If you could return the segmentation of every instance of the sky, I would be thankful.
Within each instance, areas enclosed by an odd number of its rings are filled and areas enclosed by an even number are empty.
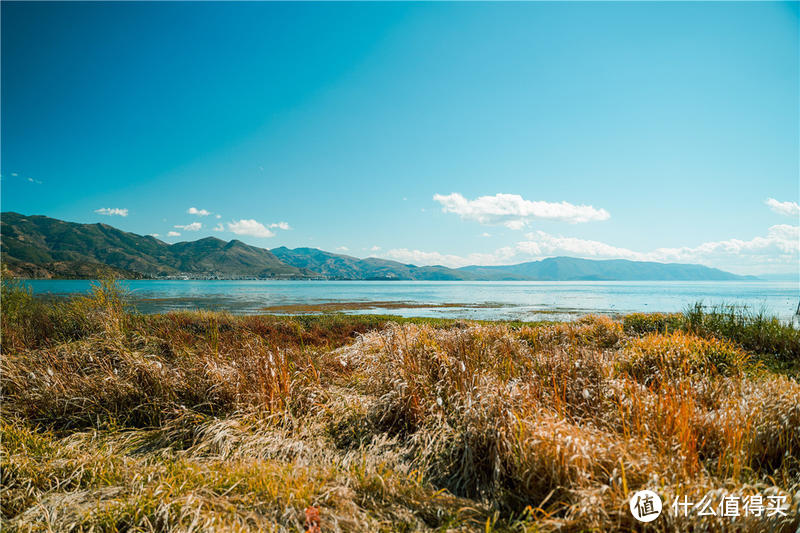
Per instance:
[[[38,214],[81,223],[101,222],[171,243],[213,236],[267,248],[308,246],[360,257],[376,256],[417,264],[509,264],[561,255],[599,259],[617,258],[703,264],[742,274],[797,273],[800,217],[800,8],[798,3],[542,2],[520,3],[26,3],[2,2],[0,205],[4,211]]]

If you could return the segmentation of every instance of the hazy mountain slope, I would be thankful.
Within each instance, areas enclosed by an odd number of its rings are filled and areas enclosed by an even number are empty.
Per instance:
[[[475,278],[470,272],[462,272],[458,270],[439,265],[429,266],[418,266],[411,264],[405,264],[394,261],[371,257],[361,260],[372,272],[379,274],[394,272],[400,274],[405,274],[404,279],[434,281],[463,280],[470,280]],[[373,274],[373,278],[380,278],[381,276]]]
[[[588,280],[603,280],[648,281],[661,280],[670,281],[734,280],[755,279],[751,276],[740,276],[702,265],[669,263],[641,262],[625,260],[594,260],[566,257],[556,257],[533,262],[522,263],[517,265],[485,267],[473,266],[465,267],[459,270],[468,271],[481,278],[500,279],[557,280],[567,281]]]
[[[269,251],[280,260],[295,267],[308,269],[317,273],[324,277],[335,279],[362,279],[364,272],[359,259],[354,257],[326,252],[313,248],[300,248],[290,249],[286,247],[278,247]]]
[[[336,254],[313,248],[300,248],[290,249],[286,247],[278,247],[270,251],[284,262],[299,268],[306,268],[316,272],[329,279],[384,280],[454,280],[473,279],[472,273],[462,272],[442,266],[430,266],[420,267],[395,261],[371,257],[363,259],[340,254]]]
[[[110,274],[123,279],[145,279],[149,277],[140,273],[109,266],[98,262],[78,261],[56,261],[43,263],[38,265],[33,263],[23,261],[4,255],[2,260],[3,268],[7,270],[12,277],[36,279],[96,279]]]
[[[248,245],[238,240],[233,240],[228,242],[212,237],[208,237],[197,241],[175,243],[171,248],[177,259],[177,268],[183,272],[215,272],[222,276],[287,277],[301,277],[316,276],[314,272],[289,265],[283,262],[268,250]]]

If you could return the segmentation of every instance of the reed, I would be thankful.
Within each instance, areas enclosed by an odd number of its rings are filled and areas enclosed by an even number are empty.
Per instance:
[[[320,526],[321,531],[598,531],[638,529],[626,506],[629,495],[642,488],[656,489],[665,499],[706,494],[797,494],[800,487],[800,387],[796,374],[772,372],[770,362],[776,352],[793,357],[790,333],[762,317],[741,326],[760,333],[737,332],[728,315],[632,315],[617,320],[593,315],[570,323],[534,324],[415,320],[336,315],[307,317],[243,316],[206,312],[140,316],[125,306],[125,297],[112,282],[98,286],[90,297],[64,302],[40,301],[18,286],[4,285],[2,297],[2,489],[0,496],[4,528],[10,531],[291,531]],[[788,517],[684,518],[666,513],[647,528],[652,531],[797,530],[799,501],[795,495]]]

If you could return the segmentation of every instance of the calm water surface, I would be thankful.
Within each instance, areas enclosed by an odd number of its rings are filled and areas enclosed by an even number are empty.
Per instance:
[[[632,312],[681,311],[698,300],[710,305],[725,303],[745,306],[756,311],[763,309],[785,320],[790,320],[800,300],[800,285],[796,282],[553,282],[451,282],[397,281],[393,282],[325,281],[244,281],[144,280],[121,282],[131,293],[134,304],[140,312],[151,313],[191,309],[212,309],[244,314],[265,313],[264,308],[281,305],[345,302],[406,302],[410,304],[463,304],[455,307],[369,309],[352,312],[476,319],[566,319],[585,313],[611,314]],[[85,280],[27,280],[34,293],[64,296],[89,292],[93,282]]]

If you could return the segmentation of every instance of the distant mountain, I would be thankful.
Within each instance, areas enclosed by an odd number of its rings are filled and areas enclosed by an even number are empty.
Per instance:
[[[178,261],[175,267],[182,272],[213,272],[223,277],[238,276],[265,278],[303,278],[314,277],[318,274],[305,269],[286,264],[268,250],[248,245],[238,240],[225,241],[212,237],[208,237],[194,242],[180,242],[172,245],[168,245]]]
[[[622,260],[594,260],[566,257],[555,257],[538,261],[506,266],[472,266],[464,267],[458,270],[469,272],[481,279],[505,280],[580,281],[659,281],[714,281],[756,279],[752,276],[740,276],[717,269],[694,264],[663,263]]]
[[[762,274],[758,276],[760,279],[768,281],[792,281],[796,282],[800,281],[800,273],[779,273],[777,274]]]
[[[109,270],[121,276],[131,278],[178,276],[284,278],[301,278],[314,277],[314,273],[284,263],[267,250],[248,245],[236,240],[227,242],[211,237],[191,242],[183,242],[171,245],[153,237],[124,232],[105,224],[78,224],[40,216],[26,216],[8,211],[0,216],[0,249],[4,265],[15,275],[27,277],[94,278],[103,270]]]
[[[378,258],[361,259],[312,248],[277,248],[269,250],[248,245],[238,240],[225,241],[212,237],[170,245],[156,238],[122,231],[105,224],[78,224],[40,216],[29,216],[8,212],[0,214],[0,249],[3,265],[14,276],[35,278],[93,278],[109,270],[124,278],[154,278],[179,277],[234,279],[247,278],[274,279],[407,280],[542,280],[565,281],[592,280],[646,281],[661,280],[737,280],[756,279],[751,276],[739,276],[699,265],[673,264],[619,260],[593,260],[559,257],[507,266],[471,266],[455,269],[442,266],[419,266]]]
[[[456,280],[473,279],[473,275],[441,266],[427,266],[421,267],[389,260],[374,258],[359,259],[355,257],[327,252],[312,248],[301,248],[289,249],[284,246],[270,250],[273,254],[284,262],[299,268],[305,268],[311,270],[328,279],[389,280]]]

